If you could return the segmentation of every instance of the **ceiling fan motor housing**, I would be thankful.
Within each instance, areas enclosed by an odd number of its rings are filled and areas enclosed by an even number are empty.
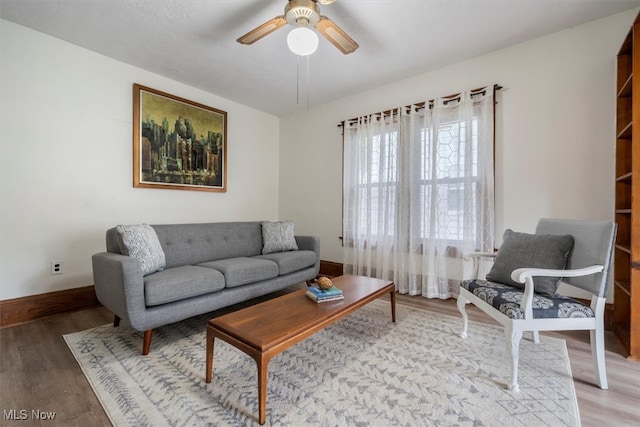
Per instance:
[[[315,0],[289,0],[289,1],[285,8],[285,18],[288,24],[295,26],[301,21],[308,24],[311,27],[315,27],[320,19],[320,10]]]
[[[317,36],[311,28],[314,28],[324,37],[345,55],[353,52],[359,47],[358,43],[354,40],[334,22],[330,18],[320,15],[320,8],[319,4],[325,5],[333,3],[336,0],[289,0],[285,7],[284,15],[277,16],[250,31],[236,40],[242,44],[252,44],[287,24],[297,28],[289,33],[288,39],[295,31],[298,37],[303,33],[311,33],[315,38],[314,44],[317,44]],[[314,51],[309,52],[301,55],[308,55]],[[289,45],[292,51],[296,52],[293,48]]]

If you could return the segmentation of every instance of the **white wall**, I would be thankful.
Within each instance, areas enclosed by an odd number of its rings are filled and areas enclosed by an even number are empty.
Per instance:
[[[90,255],[105,249],[104,236],[107,228],[120,224],[139,223],[179,223],[236,220],[278,220],[279,118],[108,58],[4,20],[0,20],[0,76],[1,80],[0,143],[1,214],[0,221],[0,300],[93,284]],[[132,141],[133,82],[227,111],[228,115],[228,187],[226,193],[221,193],[133,188]],[[64,275],[50,276],[50,261],[64,261]]]
[[[142,222],[157,223],[268,219],[294,219],[298,233],[319,235],[322,242],[322,259],[341,262],[341,130],[335,125],[345,119],[493,83],[501,83],[496,161],[497,244],[504,227],[530,232],[542,216],[607,219],[613,218],[613,172],[615,105],[615,55],[637,12],[632,10],[330,103],[281,119],[128,65],[0,19],[0,189],[0,300],[92,284],[90,255],[104,249],[104,230],[117,224]],[[132,86],[134,82],[228,111],[228,193],[216,193],[132,188]],[[50,276],[50,261],[64,261],[64,275]]]
[[[295,220],[297,229],[321,236],[321,259],[343,262],[342,248],[338,238],[341,234],[342,180],[341,172],[342,150],[340,129],[336,126],[341,120],[496,83],[505,87],[499,94],[496,158],[496,236],[498,245],[505,227],[531,233],[540,217],[563,217],[593,219],[613,219],[614,192],[615,92],[616,54],[638,11],[631,10],[414,77],[285,117],[280,121],[280,217]]]

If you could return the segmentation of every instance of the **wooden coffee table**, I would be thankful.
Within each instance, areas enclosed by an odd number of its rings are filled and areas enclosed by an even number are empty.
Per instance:
[[[385,294],[390,295],[392,321],[395,322],[395,286],[393,282],[372,278],[350,275],[345,275],[332,279],[334,285],[342,289],[344,294],[344,300],[321,303],[313,302],[305,296],[306,288],[209,320],[207,327],[206,383],[210,383],[212,378],[213,364],[214,339],[221,339],[243,351],[256,361],[258,377],[259,423],[264,425],[266,417],[267,367],[271,358],[309,336],[344,317],[355,310]]]

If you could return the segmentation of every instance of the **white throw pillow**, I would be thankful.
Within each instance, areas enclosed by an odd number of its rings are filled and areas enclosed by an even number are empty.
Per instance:
[[[289,251],[298,249],[295,239],[294,224],[292,221],[279,221],[277,222],[262,222],[263,249],[261,254],[267,254],[277,252]]]
[[[121,253],[136,259],[140,262],[143,273],[145,275],[164,269],[165,265],[165,255],[161,246],[155,230],[148,224],[142,224],[138,225],[119,225],[116,227],[119,237],[118,241]]]

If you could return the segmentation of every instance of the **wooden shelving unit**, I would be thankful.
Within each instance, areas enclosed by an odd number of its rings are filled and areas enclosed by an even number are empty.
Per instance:
[[[619,226],[615,250],[614,281],[614,317],[613,328],[629,358],[640,361],[640,14],[620,48],[617,58],[617,101],[615,191],[615,220]]]

